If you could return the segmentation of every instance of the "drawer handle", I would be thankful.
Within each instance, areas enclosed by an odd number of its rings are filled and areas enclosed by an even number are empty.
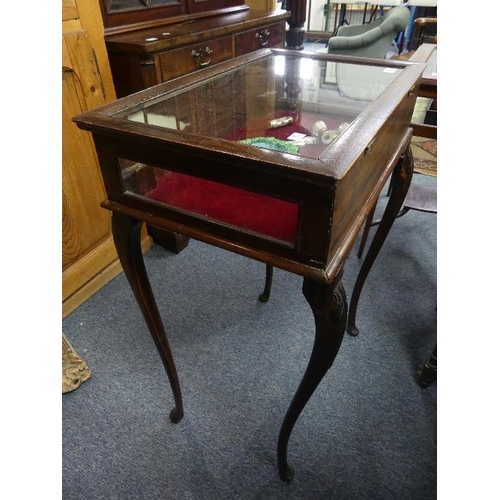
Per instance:
[[[198,66],[199,67],[205,67],[209,65],[211,61],[210,57],[213,52],[210,48],[211,47],[207,46],[204,51],[201,49],[193,49],[191,53],[192,58],[193,58]],[[206,56],[208,57],[208,60],[202,61],[205,55]]]
[[[261,47],[265,46],[269,43],[270,31],[267,29],[259,31],[255,34],[255,37],[258,41]]]

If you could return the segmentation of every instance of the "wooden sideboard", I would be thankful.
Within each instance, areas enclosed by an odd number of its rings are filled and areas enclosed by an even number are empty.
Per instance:
[[[284,10],[255,10],[246,8],[236,11],[174,22],[165,19],[165,24],[106,35],[105,40],[117,96],[122,97],[135,92],[189,73],[202,70],[217,63],[264,48],[278,48],[284,46],[285,34],[285,23],[290,13]]]

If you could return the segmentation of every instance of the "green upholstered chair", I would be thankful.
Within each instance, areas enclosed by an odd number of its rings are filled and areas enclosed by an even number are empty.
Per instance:
[[[410,18],[410,10],[405,6],[396,6],[387,11],[383,16],[373,22],[361,25],[343,26],[339,27],[336,35],[330,38],[328,44],[328,53],[349,55],[374,58],[380,58],[384,59],[393,41],[399,33],[404,32],[407,28]]]

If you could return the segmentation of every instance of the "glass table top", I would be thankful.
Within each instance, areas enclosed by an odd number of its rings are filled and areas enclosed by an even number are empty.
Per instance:
[[[380,96],[404,70],[389,66],[334,62],[329,60],[274,53],[253,62],[237,67],[224,73],[136,105],[115,115],[131,121],[183,132],[291,154],[316,158],[345,132],[353,121],[379,96]]]

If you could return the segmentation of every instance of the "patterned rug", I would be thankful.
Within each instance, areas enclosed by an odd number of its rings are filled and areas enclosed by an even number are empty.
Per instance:
[[[86,363],[76,352],[69,342],[63,331],[62,334],[62,393],[70,392],[78,388],[80,385],[91,377],[91,372]]]
[[[437,176],[437,140],[414,136],[412,139],[411,145],[414,161],[414,171],[426,175]]]

